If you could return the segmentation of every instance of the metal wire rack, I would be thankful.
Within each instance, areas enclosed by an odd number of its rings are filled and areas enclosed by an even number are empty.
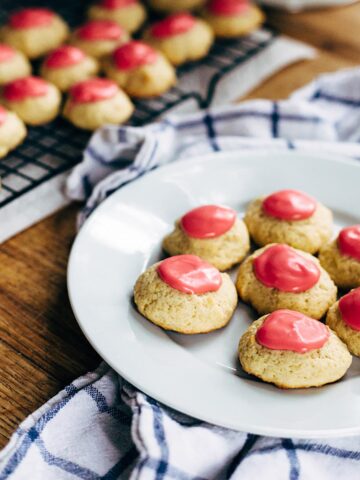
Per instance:
[[[55,121],[40,127],[30,127],[25,142],[0,162],[0,173],[2,184],[0,195],[0,207],[6,205],[50,179],[69,170],[81,160],[82,152],[89,138],[90,134],[75,128],[59,116]],[[250,36],[240,40],[216,42],[209,55],[200,62],[189,64],[178,69],[179,84],[164,95],[155,99],[135,101],[135,111],[129,125],[138,126],[150,122],[188,99],[193,99],[199,107],[203,108],[209,105],[217,84],[222,76],[264,49],[271,43],[276,35],[274,31],[266,29],[265,34],[259,37],[255,36]],[[35,5],[52,8],[65,18],[71,26],[79,25],[84,19],[85,2],[78,2],[71,0],[41,0],[27,1],[1,0],[0,7],[0,24],[6,21],[9,12],[21,8]],[[201,67],[206,67],[209,80],[206,98],[202,97],[198,92],[185,89],[181,87],[181,78]],[[34,67],[35,73],[37,68],[35,63]]]

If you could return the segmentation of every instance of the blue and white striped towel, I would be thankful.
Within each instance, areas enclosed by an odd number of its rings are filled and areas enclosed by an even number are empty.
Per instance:
[[[317,441],[270,438],[224,429],[187,417],[164,406],[131,387],[103,363],[97,371],[77,380],[22,423],[0,456],[0,479],[23,480],[121,479],[160,480],[216,479],[267,480],[337,480],[341,478],[355,480],[360,479],[360,437]],[[159,165],[195,154],[218,150],[232,150],[248,148],[301,149],[324,151],[360,158],[360,68],[324,76],[292,96],[289,100],[276,102],[258,100],[245,102],[234,107],[170,118],[159,123],[142,128],[105,128],[94,135],[86,151],[83,163],[76,168],[68,182],[68,191],[72,198],[88,200],[82,219],[113,191]]]

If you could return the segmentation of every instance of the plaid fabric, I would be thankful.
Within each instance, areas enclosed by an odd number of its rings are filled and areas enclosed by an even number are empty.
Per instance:
[[[103,363],[97,371],[78,379],[23,422],[0,456],[0,479],[23,480],[121,479],[160,480],[214,479],[269,480],[319,480],[358,479],[360,468],[360,437],[321,441],[269,438],[220,428],[175,412],[133,388]],[[288,100],[279,102],[251,101],[232,107],[167,119],[143,128],[104,128],[94,135],[85,153],[83,163],[75,169],[68,183],[68,193],[73,198],[88,200],[80,222],[105,198],[118,188],[164,163],[211,151],[257,148],[318,150],[360,158],[360,68],[324,76],[295,94]]]

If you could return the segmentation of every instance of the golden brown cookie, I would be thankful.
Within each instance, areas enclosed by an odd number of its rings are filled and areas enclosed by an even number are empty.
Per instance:
[[[151,8],[160,12],[165,13],[172,13],[187,10],[192,10],[202,6],[206,0],[149,0],[148,2]]]
[[[237,289],[240,297],[244,302],[249,303],[261,314],[272,312],[279,309],[289,309],[298,311],[319,320],[336,300],[337,289],[327,272],[321,267],[318,259],[307,253],[282,244],[271,244],[256,251],[241,264],[236,283]]]
[[[110,57],[106,58],[102,64],[107,76],[113,80],[131,96],[141,98],[146,98],[160,95],[170,89],[176,82],[176,73],[174,68],[162,54],[143,42],[139,41],[131,41],[117,48]]]
[[[12,150],[22,143],[26,136],[27,131],[25,126],[21,119],[17,115],[16,113],[8,111],[0,105],[0,158],[4,157]]]
[[[134,288],[134,299],[140,313],[153,323],[165,329],[187,334],[206,333],[223,327],[230,321],[237,304],[237,296],[235,288],[228,274],[222,274],[212,266],[198,257],[191,255],[181,255],[175,257],[171,257],[148,268],[138,279]]]
[[[31,65],[27,58],[19,51],[8,45],[0,43],[0,85],[3,85],[12,81],[18,78],[30,75],[31,71]]]
[[[2,94],[2,102],[11,110],[15,112],[26,124],[35,126],[44,124],[50,122],[58,115],[61,101],[61,95],[57,87],[39,77],[30,76],[18,79],[5,85]]]
[[[336,381],[345,375],[351,364],[352,358],[343,342],[338,338],[334,332],[320,322],[290,310],[283,310],[264,316],[252,323],[241,338],[239,345],[239,359],[244,370],[266,382],[272,383],[281,388],[302,388],[317,387]]]
[[[96,20],[109,20],[114,21],[120,25],[125,30],[131,34],[139,29],[146,19],[146,10],[142,3],[137,0],[101,0],[100,2],[90,6],[88,13],[89,18]]]
[[[247,209],[244,220],[249,230],[250,235],[256,244],[263,246],[270,243],[284,243],[310,253],[315,253],[331,239],[333,224],[332,214],[329,209],[305,193],[294,190],[282,190],[265,197],[259,198],[250,203]]]
[[[45,55],[62,44],[67,39],[69,32],[68,27],[62,18],[49,9],[43,8],[25,8],[16,12],[11,15],[8,22],[0,31],[0,36],[4,42],[23,52],[28,58],[33,59]]]
[[[214,35],[212,30],[204,21],[193,16],[188,13],[178,13],[170,16],[154,24],[147,29],[144,35],[144,40],[163,53],[173,65],[177,66],[187,62],[201,59],[207,55],[214,41]]]
[[[94,78],[77,83],[70,89],[68,98],[65,104],[63,114],[71,123],[80,128],[90,130],[94,130],[106,124],[122,124],[131,116],[134,108],[128,96],[111,80],[100,78]]]

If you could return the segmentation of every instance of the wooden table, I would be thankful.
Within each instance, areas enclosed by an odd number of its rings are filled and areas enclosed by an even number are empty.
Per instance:
[[[66,268],[69,251],[75,235],[75,219],[79,206],[73,205],[43,221],[0,246],[0,354],[2,366],[0,380],[0,447],[4,446],[12,432],[23,419],[76,377],[96,367],[100,359],[81,333],[70,308],[66,288]],[[269,24],[274,26],[287,35],[307,42],[319,48],[319,55],[315,60],[302,62],[287,68],[267,81],[247,97],[278,99],[287,97],[289,93],[315,78],[318,74],[356,65],[360,57],[360,4],[336,9],[314,11],[293,15],[273,10],[268,11]]]

